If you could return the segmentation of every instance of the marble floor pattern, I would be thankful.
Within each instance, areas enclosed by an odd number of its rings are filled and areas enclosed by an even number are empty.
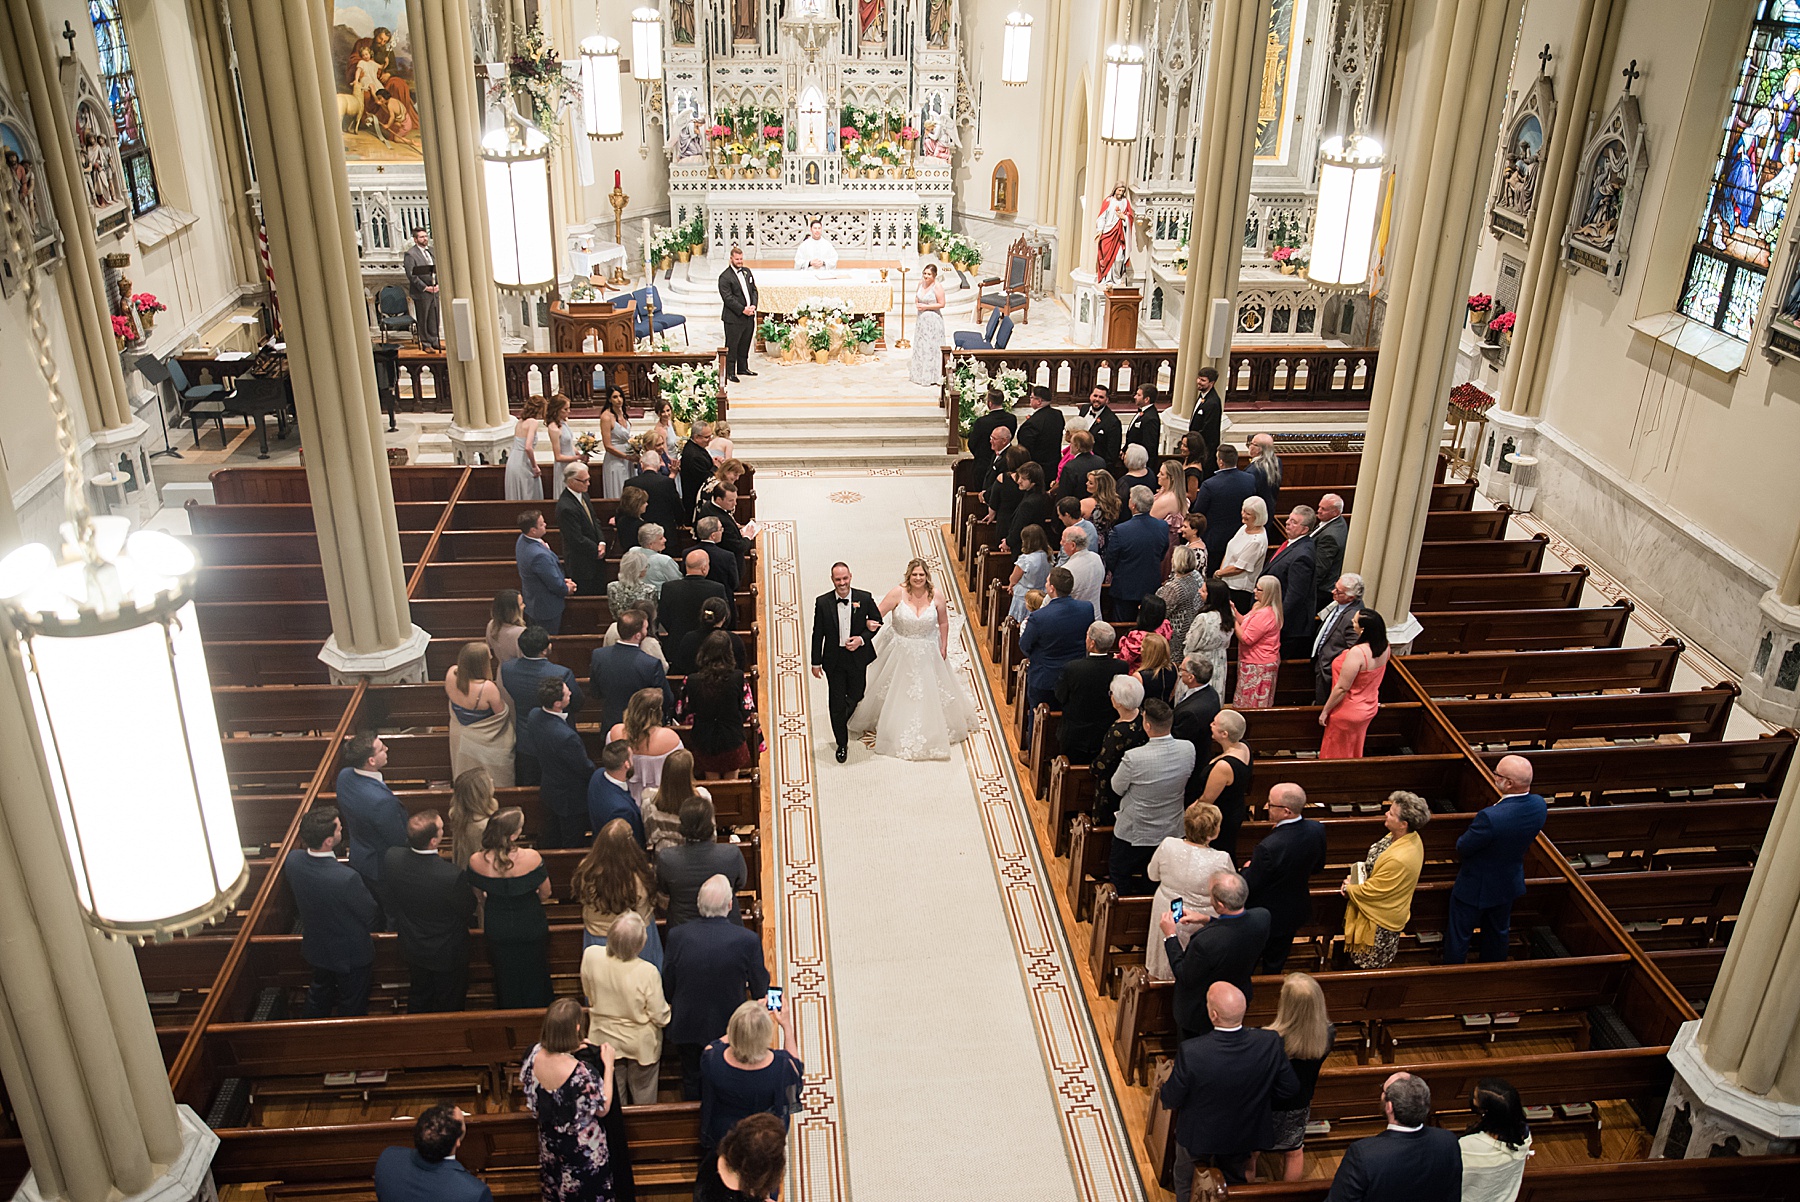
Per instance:
[[[970,629],[953,608],[952,666],[982,711],[984,728],[943,762],[903,763],[853,743],[848,765],[835,763],[823,684],[805,672],[812,599],[829,589],[830,564],[843,558],[877,600],[897,582],[908,558],[922,555],[941,573],[945,556],[938,528],[948,495],[947,474],[835,474],[759,480],[759,510],[773,517],[763,538],[771,626],[772,764],[776,782],[779,949],[808,1067],[808,1114],[796,1120],[795,1188],[800,1199],[898,1200],[951,1188],[960,1196],[1089,1202],[1139,1202],[1142,1195],[1068,945],[1064,942],[985,684],[972,669]]]

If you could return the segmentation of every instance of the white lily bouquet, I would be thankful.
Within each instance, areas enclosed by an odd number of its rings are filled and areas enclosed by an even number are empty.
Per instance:
[[[697,421],[712,421],[716,419],[720,392],[720,377],[716,363],[655,364],[649,371],[650,377],[656,381],[662,398],[670,404],[673,418],[691,424]]]

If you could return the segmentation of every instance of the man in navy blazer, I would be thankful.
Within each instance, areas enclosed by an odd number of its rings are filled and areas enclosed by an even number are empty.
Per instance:
[[[1427,1125],[1431,1110],[1430,1086],[1421,1078],[1399,1071],[1385,1081],[1382,1093],[1388,1124],[1383,1132],[1350,1144],[1335,1174],[1326,1202],[1458,1202],[1461,1196],[1462,1160],[1457,1136],[1444,1128]]]
[[[547,658],[551,643],[548,632],[536,625],[525,627],[518,639],[520,656],[501,665],[500,679],[510,698],[515,720],[515,780],[520,785],[531,785],[539,782],[536,758],[529,745],[523,718],[538,704],[537,699],[540,683],[546,679],[559,679],[568,685],[571,694],[567,712],[572,715],[580,711],[585,701],[578,679],[572,670]]]
[[[1495,766],[1494,774],[1504,792],[1495,804],[1476,813],[1456,844],[1461,864],[1450,898],[1443,958],[1445,964],[1464,964],[1475,927],[1481,927],[1482,936],[1478,951],[1482,962],[1501,962],[1507,959],[1512,902],[1525,892],[1523,857],[1546,821],[1547,807],[1543,796],[1531,791],[1533,768],[1524,757],[1508,755]]]
[[[1249,1158],[1274,1141],[1273,1111],[1290,1108],[1301,1089],[1279,1034],[1268,1028],[1245,1028],[1247,1003],[1240,989],[1222,980],[1208,988],[1206,1001],[1211,1031],[1180,1044],[1170,1075],[1159,1090],[1162,1104],[1174,1112],[1176,1150],[1174,1172],[1177,1198],[1190,1196],[1196,1160],[1216,1164],[1230,1184],[1244,1183]]]
[[[664,1037],[677,1047],[683,1071],[683,1100],[699,1099],[700,1054],[705,1045],[724,1034],[732,1012],[750,996],[765,996],[770,981],[760,937],[728,918],[733,900],[733,886],[724,875],[715,875],[701,884],[697,897],[698,918],[671,927],[668,934],[662,984],[673,1014]]]
[[[1085,654],[1088,629],[1096,616],[1090,603],[1073,598],[1074,579],[1068,568],[1058,567],[1050,571],[1047,581],[1047,601],[1027,619],[1021,634],[1021,651],[1028,658],[1025,701],[1028,715],[1039,702],[1056,705],[1055,689],[1065,664]]]
[[[1209,570],[1215,572],[1222,563],[1229,540],[1242,527],[1242,509],[1244,501],[1257,494],[1257,479],[1251,473],[1240,469],[1237,447],[1228,444],[1218,447],[1215,457],[1217,470],[1202,483],[1190,511],[1203,515],[1207,522],[1204,539],[1207,548]]]
[[[1248,887],[1238,874],[1220,871],[1213,876],[1209,887],[1215,913],[1210,919],[1192,910],[1181,920],[1183,925],[1201,924],[1183,949],[1171,910],[1164,910],[1159,925],[1175,981],[1172,1005],[1178,1029],[1183,1040],[1194,1037],[1212,1029],[1206,1002],[1212,983],[1222,980],[1237,987],[1248,1000],[1254,995],[1252,978],[1256,963],[1267,944],[1269,917],[1265,910],[1247,908]]]
[[[640,847],[648,846],[640,805],[629,794],[630,753],[629,744],[622,739],[607,743],[601,754],[597,770],[590,777],[587,793],[587,813],[590,830],[597,835],[614,819],[623,819],[628,823]]]
[[[570,695],[568,687],[560,680],[551,679],[541,682],[536,707],[527,714],[526,723],[539,763],[541,776],[540,795],[546,813],[542,845],[555,848],[586,847],[587,804],[589,783],[595,769],[580,735],[566,711]]]
[[[299,834],[303,846],[290,851],[284,863],[283,878],[291,889],[302,928],[302,955],[313,971],[304,1017],[359,1016],[367,1013],[374,954],[370,935],[379,923],[379,911],[360,874],[337,860],[335,852],[343,838],[342,824],[336,807],[319,805],[303,816]]]
[[[1295,783],[1278,783],[1268,793],[1268,818],[1275,826],[1258,843],[1242,874],[1250,891],[1248,907],[1266,909],[1270,916],[1269,937],[1261,956],[1264,973],[1280,974],[1292,949],[1293,936],[1311,919],[1310,876],[1324,868],[1327,854],[1327,833],[1321,822],[1303,817],[1307,802],[1304,790]]]
[[[1282,659],[1311,659],[1316,610],[1312,606],[1316,552],[1312,531],[1317,527],[1317,513],[1311,506],[1295,506],[1284,520],[1286,538],[1267,557],[1262,574],[1273,576],[1281,583],[1284,608],[1280,653]],[[1289,597],[1295,598],[1292,605],[1286,604]]]
[[[641,649],[641,644],[646,633],[646,621],[641,611],[628,610],[616,618],[620,640],[612,646],[595,649],[590,658],[590,691],[599,704],[601,729],[606,730],[621,722],[626,705],[633,693],[646,688],[658,688],[664,693],[665,715],[673,710],[673,695],[661,662]]]
[[[528,625],[540,625],[551,635],[559,633],[567,596],[576,590],[575,582],[564,575],[560,562],[545,540],[547,525],[541,510],[529,509],[518,514],[519,539],[516,544],[515,557],[520,578],[524,610]]]
[[[379,901],[383,859],[389,847],[406,846],[407,811],[383,780],[382,771],[388,761],[388,749],[379,737],[366,731],[351,737],[343,744],[342,766],[335,782],[337,809],[342,816],[350,866],[360,873],[372,893]]]
[[[389,1147],[379,1156],[373,1175],[377,1202],[494,1202],[490,1188],[455,1159],[466,1130],[465,1115],[454,1103],[440,1102],[423,1111],[415,1124],[414,1148]]]
[[[1166,522],[1149,516],[1154,494],[1142,485],[1131,488],[1129,500],[1133,516],[1113,527],[1101,556],[1112,577],[1110,588],[1112,619],[1116,621],[1135,621],[1142,598],[1155,593],[1162,582],[1162,560],[1169,550],[1169,530]]]

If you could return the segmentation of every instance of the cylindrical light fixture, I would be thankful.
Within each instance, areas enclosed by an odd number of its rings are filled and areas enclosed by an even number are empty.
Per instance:
[[[663,76],[662,36],[663,32],[662,18],[658,9],[643,7],[633,10],[632,17],[633,50],[632,61],[632,76],[638,82],[659,82]]]
[[[1382,148],[1374,139],[1355,133],[1348,138],[1334,137],[1322,144],[1320,152],[1320,177],[1311,253],[1307,269],[1308,281],[1323,287],[1351,288],[1367,281],[1380,205],[1384,160]]]
[[[1136,141],[1145,69],[1145,53],[1136,45],[1116,44],[1106,50],[1101,100],[1100,136],[1105,141],[1127,143]]]
[[[620,83],[619,42],[613,38],[597,35],[583,40],[580,44],[582,98],[584,119],[590,137],[600,141],[621,137],[624,130]],[[658,41],[659,73],[660,77],[660,31]]]
[[[65,544],[60,555],[43,544],[27,544],[0,560],[0,601],[11,623],[44,751],[79,903],[93,926],[133,940],[162,939],[229,914],[248,881],[194,603],[197,561],[191,548],[161,531],[129,531],[126,517],[91,518],[92,547],[82,548],[75,523],[63,526]]]
[[[1016,10],[1005,19],[1001,73],[1002,83],[1009,85],[1023,85],[1029,81],[1029,56],[1033,19],[1029,14]]]
[[[513,113],[508,113],[505,125],[484,137],[481,143],[494,282],[501,291],[532,294],[546,290],[556,281],[556,261],[550,206],[549,139],[543,132]]]

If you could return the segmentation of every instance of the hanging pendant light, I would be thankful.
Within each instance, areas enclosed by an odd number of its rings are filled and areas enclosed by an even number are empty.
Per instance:
[[[481,144],[494,283],[500,290],[515,293],[540,293],[556,283],[556,263],[550,206],[549,137],[511,109],[503,126],[484,137]]]
[[[1023,85],[1029,81],[1029,56],[1033,19],[1029,14],[1016,10],[1005,19],[1001,75],[1002,83],[1009,85]]]
[[[1106,50],[1101,101],[1100,137],[1105,141],[1123,143],[1135,142],[1138,134],[1138,121],[1145,69],[1145,52],[1137,45],[1115,44]]]
[[[1321,287],[1350,288],[1364,284],[1368,278],[1385,164],[1382,146],[1372,138],[1356,133],[1347,138],[1333,137],[1321,145],[1319,186],[1311,254],[1307,269],[1308,281]]]
[[[76,437],[46,335],[38,333],[38,356],[62,452],[66,516],[59,550],[28,543],[0,559],[0,598],[6,654],[18,654],[54,797],[58,824],[80,905],[88,922],[108,934],[139,940],[160,940],[229,915],[248,882],[194,601],[198,562],[191,548],[167,534],[143,530],[131,535],[126,517],[91,517]],[[15,261],[27,263],[20,207],[8,176],[0,199],[7,236]],[[37,272],[21,272],[34,330],[43,331]],[[32,759],[31,747],[12,747],[7,754]]]
[[[663,78],[662,17],[657,9],[645,7],[634,10],[632,16],[633,49],[632,62],[632,77],[638,82],[658,82]]]
[[[589,136],[596,140],[609,140],[623,136],[623,117],[620,84],[619,43],[616,39],[597,35],[583,40],[580,45],[583,114]],[[660,34],[659,30],[658,68],[660,77]]]

